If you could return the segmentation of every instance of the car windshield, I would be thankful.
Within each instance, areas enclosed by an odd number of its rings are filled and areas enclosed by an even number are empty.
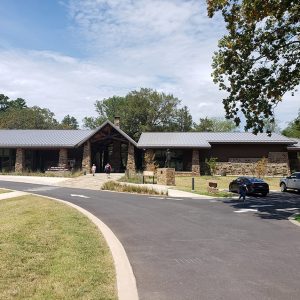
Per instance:
[[[294,173],[290,176],[293,177],[297,177],[295,178],[300,179],[300,173]]]
[[[262,179],[253,177],[254,178],[248,178],[246,179],[252,183],[264,183],[264,179],[263,181]]]

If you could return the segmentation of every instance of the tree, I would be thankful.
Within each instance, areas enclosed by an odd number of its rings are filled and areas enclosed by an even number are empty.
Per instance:
[[[75,117],[68,115],[66,115],[61,122],[61,127],[64,129],[78,129],[78,126],[79,128],[78,122]]]
[[[0,94],[0,112],[3,112],[10,108],[20,109],[25,108],[27,107],[26,102],[25,100],[21,98],[17,98],[16,100],[10,100],[10,98],[9,97],[4,95],[5,94]]]
[[[119,115],[121,122],[121,126],[124,131],[135,140],[137,141],[142,132],[149,131],[171,131],[176,129],[179,130],[188,127],[190,116],[187,108],[183,108],[181,111],[177,108],[180,103],[179,99],[170,94],[160,93],[151,89],[142,88],[138,91],[133,91],[129,93],[124,97],[114,96],[100,101],[96,101],[95,106],[96,110],[99,115],[97,118],[87,117],[84,120],[84,126],[90,128],[94,128],[98,126],[107,119],[113,121],[114,117]],[[178,120],[180,120],[181,124],[177,124]]]
[[[178,109],[176,115],[175,119],[176,119],[174,126],[174,131],[187,132],[192,130],[193,122],[192,117],[187,106],[183,106],[185,107]]]
[[[195,131],[204,132],[231,132],[235,129],[237,128],[235,124],[232,120],[228,120],[220,118],[210,118],[206,117],[204,118],[200,118],[200,120],[199,124],[195,123],[194,124],[194,129]]]
[[[300,138],[300,110],[299,110],[297,118],[293,120],[293,121],[288,124],[287,128],[285,128],[282,132],[282,134],[288,137]]]
[[[245,116],[246,120],[245,130],[252,129],[254,133],[263,132],[265,119],[274,120],[274,108],[282,99],[283,95],[290,91],[293,92],[300,81],[300,42],[299,38],[300,26],[300,0],[207,0],[209,17],[213,17],[216,12],[221,11],[228,32],[219,42],[219,50],[213,56],[213,78],[215,83],[219,84],[219,88],[229,93],[228,97],[222,100],[226,111],[226,117],[234,120],[238,126],[241,121],[241,113]]]
[[[18,108],[11,107],[0,113],[0,128],[11,129],[59,129],[59,124],[54,117],[54,113],[49,110],[50,109],[42,108],[35,106],[34,107]]]

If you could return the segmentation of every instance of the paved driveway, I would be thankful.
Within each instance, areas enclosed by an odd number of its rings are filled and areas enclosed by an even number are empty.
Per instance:
[[[265,299],[299,299],[300,289],[300,228],[286,220],[292,208],[299,208],[300,198],[298,194],[276,194],[266,198],[251,198],[244,204],[235,200],[163,198],[84,190],[0,182],[0,186],[30,191],[70,201],[90,211],[100,218],[113,230],[125,247],[136,277],[140,299],[226,299],[230,300]]]

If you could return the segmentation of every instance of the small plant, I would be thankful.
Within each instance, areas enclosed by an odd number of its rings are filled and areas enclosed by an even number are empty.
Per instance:
[[[266,175],[267,169],[268,159],[264,157],[262,159],[257,162],[255,168],[257,176],[258,177],[260,178]]]
[[[214,157],[210,157],[209,159],[205,159],[205,163],[208,167],[210,172],[210,174],[214,176],[216,171],[217,161],[218,158]]]

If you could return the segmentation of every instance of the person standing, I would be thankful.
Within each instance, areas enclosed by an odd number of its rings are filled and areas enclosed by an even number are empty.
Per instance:
[[[108,162],[105,166],[105,173],[106,173],[108,178],[110,178],[111,168],[111,166]]]
[[[239,195],[239,201],[242,197],[243,201],[245,201],[245,199],[247,191],[247,187],[245,183],[241,183],[239,187],[239,193],[240,197]]]
[[[91,169],[93,177],[94,176],[95,176],[96,169],[96,165],[94,164],[93,164]]]

